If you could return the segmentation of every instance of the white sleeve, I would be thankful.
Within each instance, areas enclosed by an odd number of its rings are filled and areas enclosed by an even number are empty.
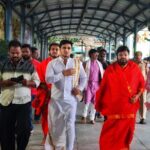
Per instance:
[[[102,64],[100,62],[100,68],[101,78],[103,78],[104,72],[104,70]]]
[[[35,82],[36,86],[36,89],[40,84],[40,80],[38,75],[36,71],[35,71],[32,73],[31,80]]]
[[[79,88],[82,92],[84,88],[85,88],[87,80],[87,76],[83,67],[82,63],[80,63],[80,69],[79,82],[78,88]]]
[[[57,82],[63,78],[64,76],[62,72],[61,72],[57,74],[55,74],[54,70],[54,66],[53,61],[51,62],[49,62],[47,66],[46,71],[45,79],[47,83],[53,83]]]

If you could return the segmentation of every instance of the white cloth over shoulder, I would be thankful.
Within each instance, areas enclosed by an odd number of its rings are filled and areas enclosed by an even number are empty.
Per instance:
[[[51,91],[51,98],[55,100],[56,99],[73,99],[75,98],[72,94],[71,92],[73,87],[73,76],[69,76],[65,77],[62,73],[63,70],[71,68],[74,68],[74,59],[70,58],[69,57],[66,66],[64,65],[63,60],[61,57],[58,57],[50,62],[47,67],[46,72],[46,82],[48,83],[52,83],[53,85]],[[78,87],[81,91],[83,90],[85,86],[87,81],[86,74],[82,65],[82,63],[80,63],[80,67],[79,82]]]

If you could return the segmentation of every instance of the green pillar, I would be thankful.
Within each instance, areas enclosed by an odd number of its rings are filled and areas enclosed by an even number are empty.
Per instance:
[[[31,17],[31,45],[35,44],[34,43],[34,30],[35,32],[34,27],[34,17]]]
[[[134,54],[136,52],[137,44],[137,40],[136,42],[137,36],[137,22],[135,20],[134,25],[134,33],[133,46]]]
[[[127,38],[126,37],[126,28],[124,28],[123,35],[123,45],[126,45]]]
[[[117,40],[118,34],[116,32],[115,36],[114,47],[116,51],[117,45]]]
[[[111,63],[111,36],[109,39],[109,60]]]
[[[21,40],[20,38],[21,43],[24,43],[25,41],[25,23],[26,23],[25,19],[26,21],[25,16],[25,7],[23,3],[21,6],[21,14],[20,18],[21,22]]]
[[[12,4],[11,0],[7,0],[6,3],[6,40],[8,43],[11,39],[12,41]]]

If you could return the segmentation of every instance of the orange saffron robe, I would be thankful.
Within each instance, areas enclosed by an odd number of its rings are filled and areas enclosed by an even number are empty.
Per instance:
[[[99,142],[101,150],[129,150],[130,144],[132,140],[134,132],[136,113],[139,107],[139,100],[137,100],[133,105],[130,101],[132,96],[136,95],[139,91],[144,91],[145,84],[143,76],[138,66],[138,65],[131,61],[130,60],[124,68],[123,68],[116,62],[109,66],[106,70],[103,78],[99,88],[96,94],[96,100],[95,107],[97,111],[102,113],[103,115],[107,117],[107,119],[104,123],[102,129]]]
[[[45,80],[46,69],[48,64],[48,63],[53,59],[49,57],[49,58],[46,59],[42,61],[38,69],[40,73],[39,74],[40,81],[46,85],[46,89],[39,87],[38,90],[38,94],[34,101],[33,101],[32,105],[36,110],[37,115],[41,113],[42,117],[42,128],[44,136],[45,138],[48,132],[48,105],[50,98],[49,90],[51,89],[51,84],[47,84]]]

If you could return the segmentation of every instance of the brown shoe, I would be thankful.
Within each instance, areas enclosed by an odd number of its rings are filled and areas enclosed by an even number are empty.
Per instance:
[[[96,121],[92,120],[91,119],[90,124],[95,124],[95,122]]]
[[[84,117],[81,118],[81,123],[84,124],[86,124],[86,118]]]

